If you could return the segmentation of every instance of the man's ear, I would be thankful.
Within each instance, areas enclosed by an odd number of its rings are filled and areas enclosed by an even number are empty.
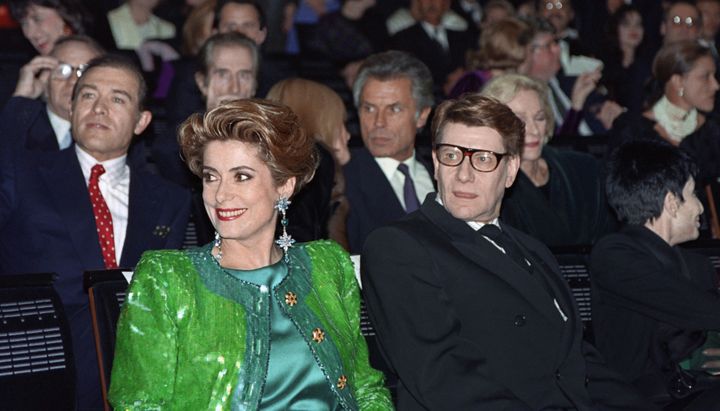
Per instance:
[[[438,178],[438,170],[440,165],[438,160],[437,159],[436,151],[434,150],[432,150],[432,158],[434,170],[434,178],[437,182]]]
[[[135,126],[134,131],[134,135],[140,135],[146,128],[150,123],[152,119],[152,115],[150,111],[145,110],[141,112]]]
[[[667,192],[664,198],[663,207],[663,211],[667,212],[669,216],[674,217],[676,216],[680,205],[678,198],[671,192]]]
[[[519,171],[520,163],[520,156],[518,155],[508,156],[507,160],[507,171],[506,175],[505,188],[511,187],[515,180]]]
[[[420,113],[416,121],[416,128],[420,128],[424,127],[426,123],[431,110],[431,107],[426,107],[420,111]]]
[[[208,92],[208,87],[206,81],[206,76],[200,72],[196,72],[194,78],[195,76],[195,81],[197,86],[204,98],[207,98]]]

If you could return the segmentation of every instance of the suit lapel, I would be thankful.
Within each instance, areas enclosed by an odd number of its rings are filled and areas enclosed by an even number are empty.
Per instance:
[[[163,244],[154,244],[154,240],[159,237],[155,236],[156,223],[162,207],[161,201],[164,191],[152,184],[150,179],[143,177],[143,173],[136,168],[131,168],[130,180],[128,222],[126,236],[120,263],[124,267],[131,267],[135,265],[144,251],[153,248],[158,248]]]
[[[402,217],[406,214],[404,210],[384,173],[367,149],[363,149],[358,152],[364,165],[361,169],[366,170],[366,174],[360,181],[362,182],[363,198],[373,202],[369,209],[376,210],[384,215],[377,216],[376,221],[381,221],[384,223],[396,220]]]
[[[527,271],[518,265],[488,241],[478,234],[464,222],[453,217],[435,200],[435,195],[428,196],[420,210],[431,221],[437,225],[452,238],[451,243],[461,254],[481,267],[487,272],[495,275],[518,291],[526,300],[554,324],[559,324],[560,316],[551,299],[547,294],[543,287],[534,280]]]
[[[100,268],[104,267],[89,195],[83,174],[73,147],[59,152],[57,156],[47,157],[54,160],[40,166],[40,176],[45,180],[51,200],[55,209],[61,217],[65,225],[68,234],[84,267],[91,268]]]

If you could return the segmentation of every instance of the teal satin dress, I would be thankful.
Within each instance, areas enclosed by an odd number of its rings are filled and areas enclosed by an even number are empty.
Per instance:
[[[260,410],[306,410],[321,411],[342,409],[329,387],[329,383],[303,337],[292,320],[283,313],[279,306],[282,302],[278,301],[273,297],[274,293],[267,293],[271,300],[269,324],[270,331],[270,346],[269,359],[256,359],[260,361],[268,361],[268,370],[260,403]],[[289,271],[284,260],[280,259],[276,264],[253,270],[238,270],[224,269],[230,274],[238,279],[273,289],[282,282]]]

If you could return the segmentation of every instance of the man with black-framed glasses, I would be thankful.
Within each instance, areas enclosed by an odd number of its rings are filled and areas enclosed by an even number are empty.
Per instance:
[[[627,383],[606,368],[595,349],[582,340],[582,325],[576,305],[550,251],[536,240],[498,220],[504,191],[512,185],[518,172],[525,126],[508,107],[495,100],[474,93],[439,105],[432,124],[433,156],[438,193],[427,197],[419,210],[404,219],[377,230],[368,237],[362,255],[362,282],[370,317],[375,327],[381,351],[390,367],[399,375],[398,410],[506,410],[627,410],[652,409]]]
[[[48,56],[38,56],[21,68],[19,79],[12,98],[7,102],[0,117],[0,139],[6,144],[11,141],[33,151],[56,151],[69,147],[73,142],[70,131],[70,110],[72,90],[84,67],[90,60],[105,53],[102,47],[89,37],[77,35],[59,38]]]

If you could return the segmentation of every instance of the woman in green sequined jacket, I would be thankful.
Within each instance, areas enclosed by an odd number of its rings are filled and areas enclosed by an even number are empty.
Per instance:
[[[120,317],[109,398],[115,409],[262,410],[392,410],[392,404],[381,373],[369,367],[366,343],[359,330],[359,292],[350,258],[337,244],[325,240],[294,246],[287,232],[274,241],[278,213],[283,227],[288,224],[283,215],[290,198],[312,177],[317,161],[312,141],[300,128],[294,114],[285,106],[261,100],[238,100],[220,106],[202,115],[192,115],[180,128],[180,146],[191,170],[203,178],[203,202],[217,233],[216,241],[204,247],[182,251],[155,251],[146,253],[137,267]]]

